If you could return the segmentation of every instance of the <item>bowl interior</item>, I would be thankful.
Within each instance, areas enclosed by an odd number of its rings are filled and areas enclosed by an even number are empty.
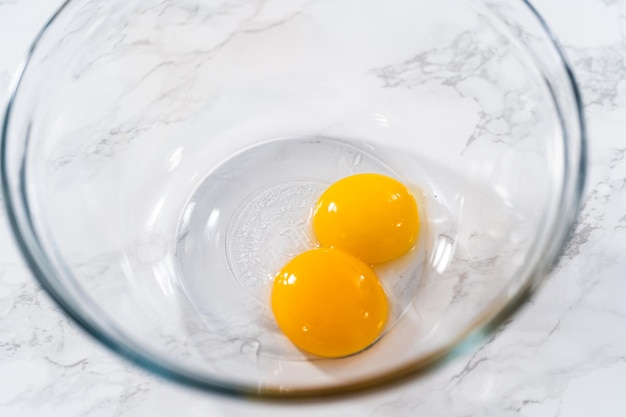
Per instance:
[[[70,313],[100,338],[133,359],[174,378],[221,390],[266,394],[313,393],[359,386],[418,369],[453,350],[471,331],[480,331],[535,283],[553,260],[576,211],[582,154],[581,123],[575,88],[560,53],[532,10],[524,2],[445,0],[435,2],[354,0],[326,1],[117,1],[101,2],[74,0],[67,3],[39,39],[27,65],[8,114],[3,147],[5,187],[18,238],[43,283]],[[403,180],[419,199],[422,222],[421,240],[408,258],[379,268],[393,303],[393,321],[380,341],[362,353],[342,359],[315,359],[295,349],[279,332],[268,308],[268,289],[274,272],[295,253],[315,245],[306,222],[310,207],[326,184],[357,172],[383,172]]]

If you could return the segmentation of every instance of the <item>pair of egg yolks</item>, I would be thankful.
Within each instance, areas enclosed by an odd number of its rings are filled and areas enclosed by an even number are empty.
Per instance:
[[[281,330],[299,349],[324,357],[341,357],[361,351],[373,343],[380,335],[385,326],[389,312],[387,297],[376,274],[369,265],[390,261],[406,253],[413,247],[419,233],[419,221],[416,201],[410,191],[395,179],[379,174],[357,174],[338,181],[330,186],[319,198],[313,214],[313,229],[321,247],[299,254],[284,266],[274,280],[271,304],[275,318]]]

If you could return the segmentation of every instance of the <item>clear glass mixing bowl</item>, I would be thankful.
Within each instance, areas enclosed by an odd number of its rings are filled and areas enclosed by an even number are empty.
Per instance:
[[[99,340],[129,359],[163,376],[214,391],[260,396],[307,396],[338,393],[376,386],[419,372],[479,340],[525,299],[552,266],[575,219],[580,201],[585,167],[584,125],[576,84],[562,54],[540,17],[526,1],[410,0],[164,0],[71,0],[66,3],[36,39],[9,103],[3,128],[2,151],[3,191],[14,233],[35,275],[64,310]],[[392,319],[379,343],[358,354],[340,359],[314,359],[292,346],[278,330],[268,307],[268,285],[284,261],[315,244],[307,222],[311,207],[325,185],[356,172],[381,172],[401,179],[421,201],[422,232],[418,245],[407,259],[378,268],[392,305]]]

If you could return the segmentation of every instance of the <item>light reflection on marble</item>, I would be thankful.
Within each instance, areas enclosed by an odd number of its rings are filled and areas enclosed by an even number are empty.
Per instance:
[[[478,349],[452,361],[422,379],[366,396],[305,405],[256,403],[217,397],[171,384],[147,374],[104,349],[60,313],[28,271],[13,244],[3,210],[0,227],[0,416],[169,416],[184,412],[185,416],[277,415],[376,416],[470,416],[475,417],[622,416],[626,407],[623,389],[626,384],[626,255],[626,210],[626,144],[626,0],[535,0],[536,6],[562,41],[580,82],[587,113],[590,138],[590,168],[584,207],[574,235],[561,260],[539,293],[511,320]],[[0,92],[4,97],[14,71],[33,36],[61,1],[57,0],[0,0],[0,37],[4,40],[0,61]]]

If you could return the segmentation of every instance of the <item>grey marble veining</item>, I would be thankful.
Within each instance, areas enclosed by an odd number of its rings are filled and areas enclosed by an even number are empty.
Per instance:
[[[421,379],[365,396],[304,405],[257,403],[213,396],[172,384],[152,376],[105,350],[65,317],[34,280],[14,246],[3,211],[0,227],[0,415],[4,417],[41,416],[168,416],[183,412],[187,416],[276,415],[373,416],[543,417],[622,416],[626,410],[623,388],[626,382],[626,281],[623,277],[626,270],[626,158],[626,0],[536,0],[536,6],[560,38],[580,82],[588,118],[590,150],[590,167],[584,206],[574,234],[554,271],[528,304],[478,348],[450,362]],[[7,41],[0,56],[0,93],[4,95],[16,66],[35,33],[60,2],[39,0],[0,0],[0,36]],[[381,79],[390,85],[407,80],[401,76],[411,67],[409,63],[380,68]],[[264,26],[251,25],[249,30],[262,30]],[[164,2],[158,12],[168,12]],[[247,16],[255,17],[254,9]]]

